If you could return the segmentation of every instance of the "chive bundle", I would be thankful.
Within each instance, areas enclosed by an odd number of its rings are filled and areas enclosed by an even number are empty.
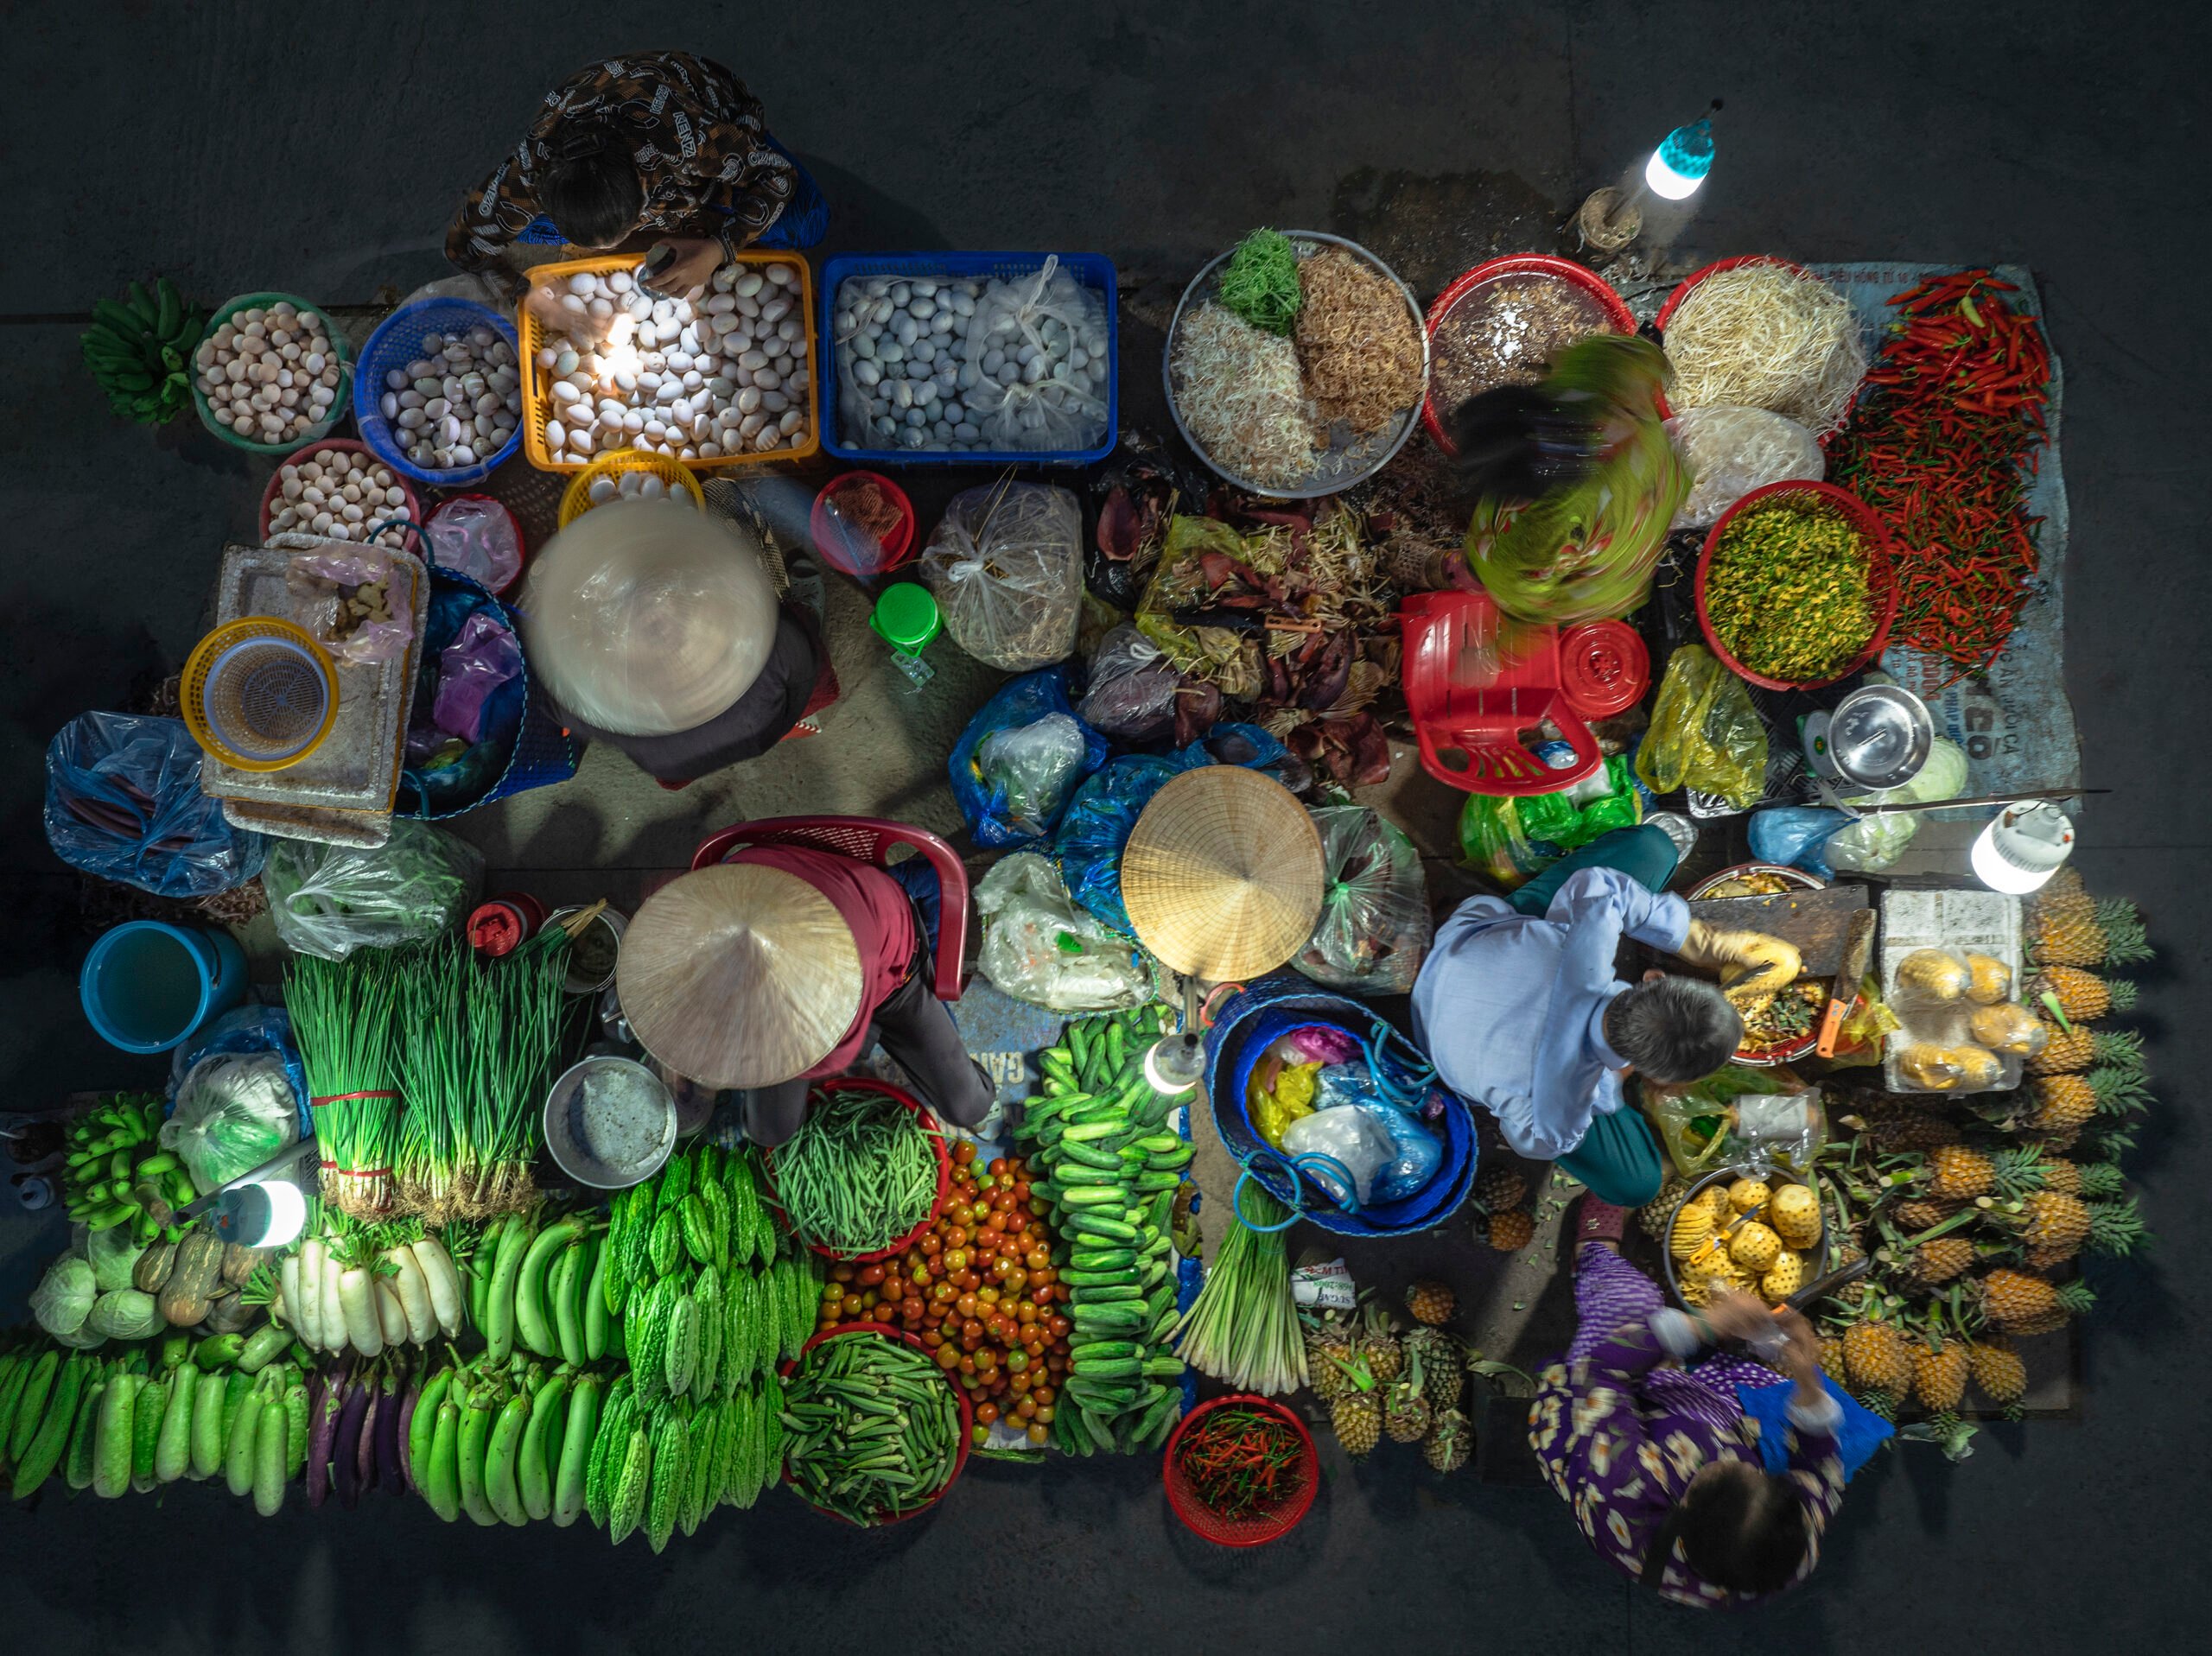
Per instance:
[[[1240,1390],[1271,1395],[1297,1391],[1309,1378],[1304,1343],[1292,1296],[1283,1230],[1255,1231],[1245,1221],[1244,1208],[1258,1225],[1278,1225],[1289,1216],[1291,1211],[1264,1190],[1252,1184],[1241,1194],[1204,1285],[1185,1318],[1178,1347],[1187,1365]]]
[[[926,1219],[937,1196],[939,1171],[931,1132],[915,1114],[893,1098],[874,1092],[824,1088],[815,1094],[810,1112],[796,1135],[772,1155],[772,1172],[779,1199],[794,1231],[806,1243],[848,1254],[875,1252],[893,1246]]]
[[[393,1172],[400,1138],[400,1083],[395,1050],[395,1021],[401,982],[390,951],[362,948],[340,961],[301,955],[286,974],[285,1001],[302,1061],[321,1158],[321,1183],[325,1201],[345,1213],[371,1220],[388,1211],[393,1195]]]

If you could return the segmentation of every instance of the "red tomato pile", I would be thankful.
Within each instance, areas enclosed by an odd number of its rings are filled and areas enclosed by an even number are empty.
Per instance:
[[[1001,1158],[979,1167],[974,1145],[962,1142],[954,1151],[951,1183],[943,1212],[932,1228],[899,1256],[876,1263],[834,1265],[821,1302],[818,1327],[826,1329],[843,1322],[876,1321],[916,1332],[944,1368],[970,1393],[979,1429],[1003,1418],[1024,1427],[1032,1444],[1046,1443],[1058,1392],[1068,1365],[1067,1289],[1058,1282],[1044,1216],[1049,1204],[1031,1193],[1029,1167],[1023,1159]]]

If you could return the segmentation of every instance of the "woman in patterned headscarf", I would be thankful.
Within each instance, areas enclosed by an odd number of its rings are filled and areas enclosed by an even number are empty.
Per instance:
[[[761,104],[727,68],[690,54],[659,51],[606,60],[582,71],[552,91],[522,143],[464,202],[448,234],[447,256],[463,270],[494,270],[518,241],[564,242],[584,248],[611,248],[640,232],[657,233],[675,256],[656,285],[677,294],[702,287],[726,257],[765,238],[773,245],[803,246],[818,238],[826,212],[810,177],[766,133]]]

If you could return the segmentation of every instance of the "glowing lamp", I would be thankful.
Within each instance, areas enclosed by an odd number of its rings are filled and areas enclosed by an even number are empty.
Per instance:
[[[2070,854],[2075,836],[2069,819],[2050,802],[2038,800],[2010,804],[1986,825],[1972,846],[1969,860],[1975,876],[1990,889],[2010,894],[2026,895],[2041,888]]]

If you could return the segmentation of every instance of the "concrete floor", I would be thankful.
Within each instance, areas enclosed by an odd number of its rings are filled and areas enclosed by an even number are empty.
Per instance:
[[[1092,246],[1114,255],[1128,284],[1166,289],[1256,220],[1370,235],[1424,295],[1483,253],[1541,244],[1573,204],[1713,95],[1727,98],[1719,168],[1677,251],[2029,263],[2040,277],[2066,370],[2073,529],[2068,670],[2090,784],[2115,788],[2081,824],[2090,884],[2141,901],[2164,953],[2145,982],[2145,1020],[2168,1094],[2134,1166],[2159,1244],[2146,1265],[2099,1278],[2105,1304],[2086,1341],[2083,1418],[1986,1433],[1970,1463],[1889,1456],[1857,1483],[1811,1583],[1756,1619],[1692,1619],[1639,1600],[1592,1558],[1550,1494],[1417,1477],[1404,1453],[1335,1479],[1295,1537],[1254,1557],[1217,1552],[1171,1524],[1150,1462],[971,1469],[957,1503],[925,1524],[855,1537],[772,1503],[652,1558],[575,1532],[493,1537],[386,1509],[244,1522],[219,1494],[0,1510],[0,1586],[26,1650],[354,1648],[699,1648],[750,1635],[794,1650],[1023,1637],[1071,1649],[1255,1639],[1287,1650],[1509,1641],[1515,1649],[1893,1648],[1908,1641],[2024,1652],[2174,1640],[2200,1620],[2188,1589],[2203,1456],[2188,1405],[2212,1350],[2199,1257],[2212,1148],[2183,1098],[2212,1050],[2185,997],[2205,973],[2207,782],[2185,746],[2212,708],[2195,661],[2211,587],[2194,492],[2202,441],[2185,400],[2212,370],[2187,269],[2203,267],[2195,162],[2204,118],[2202,13],[2132,3],[1963,15],[1719,5],[1416,6],[692,7],[680,42],[735,66],[833,199],[837,248]],[[111,422],[77,365],[71,314],[151,269],[209,296],[275,286],[343,304],[433,276],[449,206],[510,143],[544,87],[591,54],[628,47],[584,6],[552,0],[524,9],[52,8],[12,14],[0,105],[16,254],[0,272],[0,485],[10,670],[0,682],[0,887],[19,932],[0,1063],[11,1099],[144,1080],[145,1069],[96,1042],[75,1006],[75,885],[45,851],[37,820],[41,749],[61,722],[179,662],[195,638],[222,541],[250,532],[262,473],[189,427],[149,437]],[[838,732],[671,796],[600,752],[577,783],[471,822],[498,864],[537,873],[670,867],[705,830],[741,815],[868,806],[950,827],[938,756],[985,685],[963,676],[917,701],[845,647]],[[0,1219],[0,1303],[15,1304],[59,1232]],[[1152,343],[1132,337],[1123,367],[1132,418],[1157,378]]]

